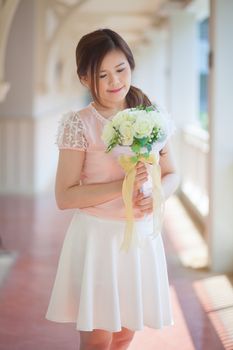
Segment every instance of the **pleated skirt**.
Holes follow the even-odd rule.
[[[74,214],[68,229],[64,241],[46,316],[46,319],[57,322],[74,322],[77,330],[84,331],[91,331],[95,329],[100,329],[112,332],[120,332],[123,326],[133,331],[140,330],[145,326],[157,329],[174,324],[171,303],[165,253],[161,233],[154,238],[151,235],[153,228],[152,219],[144,219],[136,221],[136,231],[141,243],[132,245],[128,252],[120,250],[124,234],[125,222],[97,217],[78,210]]]

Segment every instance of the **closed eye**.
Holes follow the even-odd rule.
[[[125,66],[124,68],[122,68],[116,71],[119,73],[125,70]],[[98,76],[101,78],[104,78],[108,75],[106,74]]]
[[[125,70],[125,68],[124,68],[117,70],[117,72],[121,72]]]

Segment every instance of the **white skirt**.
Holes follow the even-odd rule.
[[[120,250],[124,234],[125,222],[100,218],[77,210],[74,215],[67,231],[60,257],[55,281],[46,317],[49,320],[57,322],[75,322],[77,330],[88,331],[100,329],[112,332],[119,332],[123,326],[133,331],[140,330],[145,326],[157,329],[174,324],[172,312],[166,262],[162,238],[160,233],[156,238],[151,238],[152,220],[145,219],[136,221],[136,229],[139,237],[143,238],[143,246],[132,245],[128,252]]]

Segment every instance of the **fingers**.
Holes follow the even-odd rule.
[[[151,197],[144,197],[143,193],[139,193],[135,198],[134,203],[134,207],[140,209],[140,210],[143,214],[148,213],[152,213],[153,211],[153,198]]]
[[[153,199],[150,197],[140,197],[135,199],[135,204],[141,208],[148,207],[152,206],[153,204]]]
[[[145,214],[149,214],[153,212],[153,201],[152,197],[145,197],[145,195],[144,194],[140,192],[140,189],[144,183],[148,181],[148,174],[147,169],[144,163],[142,162],[138,162],[136,166],[136,172],[134,186],[134,190],[133,197],[134,207],[140,209],[142,218]]]
[[[136,166],[136,169],[138,173],[146,172],[147,170],[145,164],[141,162],[138,162]]]
[[[148,175],[146,167],[144,163],[140,162],[138,162],[138,164],[136,166],[136,173],[135,178],[134,189],[135,191],[139,190],[146,181],[148,181]]]

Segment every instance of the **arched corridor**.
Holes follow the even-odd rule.
[[[55,142],[59,119],[67,111],[80,109],[90,101],[90,97],[78,80],[76,73],[75,48],[82,35],[98,28],[111,28],[124,37],[132,49],[136,62],[136,68],[133,74],[133,84],[141,88],[152,100],[166,107],[174,121],[177,128],[172,140],[173,149],[181,181],[178,190],[166,203],[163,239],[167,258],[169,279],[174,309],[175,325],[156,332],[149,328],[137,333],[129,349],[134,350],[166,349],[171,350],[210,350],[233,349],[233,186],[233,107],[232,103],[233,79],[233,49],[229,39],[233,36],[233,2],[229,0],[121,0],[117,1],[77,0],[0,0],[0,250],[0,350],[77,349],[79,340],[78,333],[71,325],[53,324],[44,318],[63,240],[72,215],[72,210],[58,211],[54,196],[54,187],[58,153]]]

